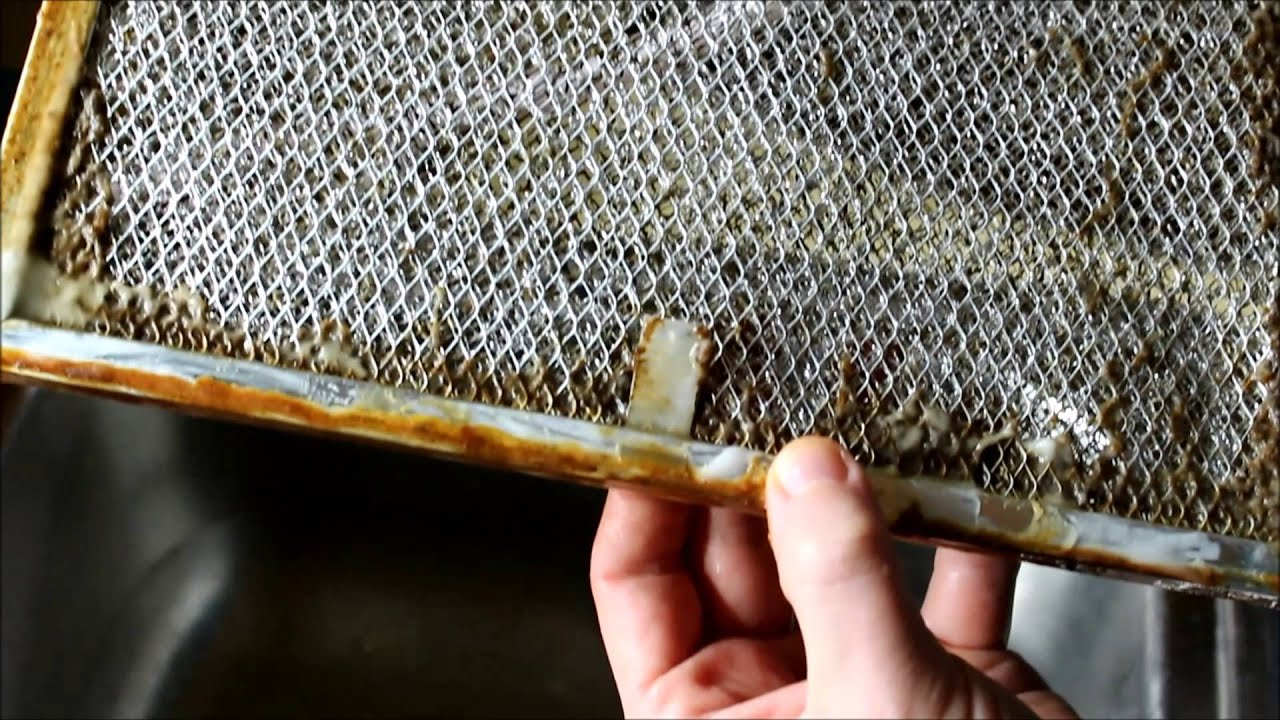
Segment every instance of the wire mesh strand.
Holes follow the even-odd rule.
[[[65,272],[98,276],[154,294],[104,293],[93,324],[100,332],[610,424],[624,419],[632,349],[646,313],[706,322],[718,349],[694,431],[699,439],[771,450],[808,431],[839,436],[863,461],[973,481],[1003,494],[1046,496],[1117,515],[1274,541],[1280,517],[1276,454],[1275,353],[1278,274],[1275,3],[588,3],[111,3],[103,7],[53,233],[54,258]]]

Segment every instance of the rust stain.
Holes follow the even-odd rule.
[[[651,358],[654,335],[664,323],[671,321],[655,316],[646,320],[634,356],[632,368],[632,386],[628,424],[640,430],[670,432],[686,437],[690,428],[681,422],[679,427],[649,427],[648,423],[657,418],[669,418],[676,407],[671,394],[671,388],[661,370],[656,374],[651,370]],[[700,344],[697,355],[691,358],[695,393],[701,394],[712,352],[710,331],[702,324],[690,325]]]
[[[651,317],[646,322],[641,334],[640,343],[641,348],[647,347],[651,340],[653,335],[663,322],[662,317]]]
[[[712,358],[713,350],[712,337],[709,328],[700,324],[695,327],[695,332],[703,344],[702,350],[697,359],[697,369],[700,376],[705,376]]]
[[[407,445],[435,454],[464,457],[473,462],[542,476],[603,486],[626,485],[674,499],[759,511],[763,508],[764,467],[754,463],[745,475],[729,481],[701,481],[692,466],[657,443],[650,448],[630,448],[624,453],[593,452],[567,443],[533,443],[489,427],[360,408],[330,409],[287,394],[235,385],[204,377],[192,381],[121,368],[99,362],[75,362],[35,356],[5,347],[0,352],[3,369],[0,378],[7,382],[24,382],[54,386],[70,384],[111,397],[148,401],[184,411],[324,433],[355,435],[362,440],[403,447]]]
[[[411,447],[432,455],[466,458],[470,462],[554,479],[601,487],[623,486],[683,502],[736,508],[755,515],[764,514],[764,488],[768,462],[757,457],[738,478],[716,481],[699,479],[693,466],[660,444],[634,446],[617,453],[593,451],[574,444],[529,442],[490,427],[361,408],[331,409],[292,396],[236,385],[209,378],[190,380],[115,367],[107,363],[67,361],[0,347],[0,380],[58,387],[75,386],[87,392],[135,402],[144,401],[189,413],[327,435],[340,434],[365,442],[399,448]],[[897,515],[889,525],[895,536],[927,542],[1016,554],[1027,560],[1065,568],[1099,572],[1119,571],[1218,588],[1231,579],[1244,579],[1280,595],[1280,573],[1262,573],[1233,576],[1219,568],[1146,564],[1112,553],[1057,545],[1044,533],[1009,534],[929,519],[913,504]],[[1245,598],[1275,607],[1280,598]]]
[[[642,330],[640,339],[634,356],[633,367],[633,396],[630,402],[635,403],[636,399],[635,394],[644,392],[644,382],[649,376],[648,368],[650,347],[654,334],[664,321],[661,317],[651,317],[646,322]],[[669,411],[669,400],[662,394],[651,394],[648,400],[659,407],[661,412],[666,415]]]
[[[0,165],[3,169],[0,179],[0,212],[5,230],[0,236],[0,246],[6,249],[24,249],[30,242],[30,229],[48,183],[66,115],[76,83],[66,81],[66,74],[73,71],[77,78],[98,9],[98,0],[80,0],[73,2],[44,2],[40,9],[34,34],[7,123],[0,155]]]

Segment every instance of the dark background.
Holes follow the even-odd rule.
[[[35,18],[40,3],[32,0],[15,0],[11,2],[0,3],[0,106],[4,112],[3,117],[7,117],[34,26]]]

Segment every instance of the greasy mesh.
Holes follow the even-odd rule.
[[[625,421],[633,349],[647,314],[702,322],[717,347],[692,432],[698,439],[771,451],[804,432],[838,436],[865,462],[971,481],[1003,494],[1049,497],[1112,514],[1266,540],[1277,540],[1278,253],[1277,11],[1275,3],[765,3],[108,3],[100,16],[49,244],[60,269],[147,291],[105,293],[90,323],[97,332],[608,424]],[[1051,447],[1058,460],[1042,462],[1024,446]]]

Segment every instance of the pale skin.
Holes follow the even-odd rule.
[[[860,468],[833,441],[805,437],[784,448],[771,467],[766,495],[768,522],[724,509],[696,508],[623,490],[609,492],[592,554],[591,582],[602,634],[624,712],[627,717],[933,717],[942,718],[1074,717],[1074,713],[1006,643],[1017,563],[1006,558],[939,548],[923,608],[917,611],[902,582],[892,542]]]

